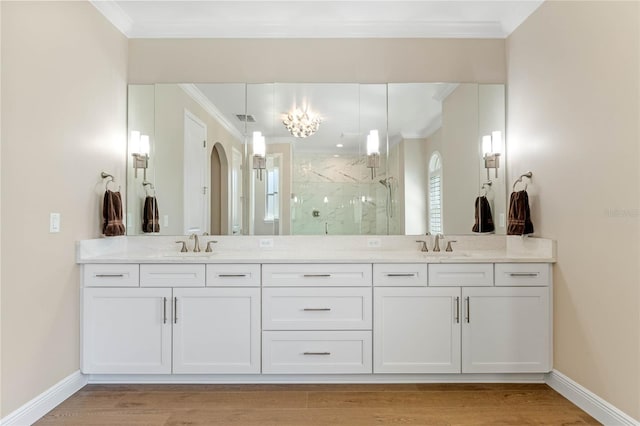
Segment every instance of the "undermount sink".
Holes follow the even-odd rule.
[[[215,255],[215,252],[176,252],[174,253],[166,253],[161,256],[166,257],[170,257],[189,258],[193,257],[198,258],[202,257],[204,258],[209,257]]]

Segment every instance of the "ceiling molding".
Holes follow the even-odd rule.
[[[178,86],[197,103],[226,130],[241,143],[245,142],[242,134],[223,114],[194,84],[179,84]]]
[[[232,21],[210,23],[194,22],[167,23],[163,22],[144,23],[136,24],[127,35],[131,38],[470,38],[501,39],[507,36],[500,22],[439,22],[417,21],[395,22],[370,21],[350,22],[325,22],[319,23],[309,22],[287,23]]]
[[[433,99],[439,102],[443,102],[459,85],[459,83],[443,83],[439,88],[432,98]]]
[[[130,39],[134,27],[134,23],[130,16],[120,7],[116,1],[112,0],[89,0],[92,5],[101,13],[120,31]]]

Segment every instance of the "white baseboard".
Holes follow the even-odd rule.
[[[7,426],[11,425],[20,426],[26,426],[31,425],[87,384],[87,378],[79,371],[77,371],[63,379],[47,390],[34,398],[4,418],[0,420],[0,425]]]
[[[563,374],[556,370],[554,370],[547,375],[546,382],[549,386],[600,422],[607,426],[640,426],[640,422],[620,410]]]

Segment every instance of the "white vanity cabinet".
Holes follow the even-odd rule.
[[[431,264],[429,268],[429,279],[424,282],[422,287],[402,287],[386,279],[375,280],[376,275],[374,271],[374,373],[541,373],[552,369],[552,336],[550,264],[496,264],[495,268],[502,275],[494,280],[494,264]],[[406,265],[407,272],[415,270],[415,266]],[[398,282],[405,278],[398,271]]]
[[[142,264],[140,268],[140,280],[136,288],[130,288],[132,282],[126,281],[127,288],[114,288],[114,280],[108,278],[109,288],[83,287],[82,328],[82,372],[92,374],[187,374],[247,374],[260,372],[260,282],[242,282],[237,288],[216,278],[210,283],[217,287],[205,288],[205,265],[190,264],[182,265]],[[86,265],[90,271],[105,269]],[[255,275],[255,265],[251,269]]]

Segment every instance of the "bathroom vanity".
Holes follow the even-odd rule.
[[[81,366],[94,382],[356,382],[541,380],[542,374],[552,370],[552,264],[555,260],[553,241],[515,237],[460,237],[455,253],[419,252],[413,236],[388,237],[277,237],[273,248],[260,249],[260,237],[219,237],[215,253],[178,253],[171,237],[131,237],[82,241],[77,252],[82,274]],[[318,247],[321,240],[323,250],[308,251],[304,247]]]

